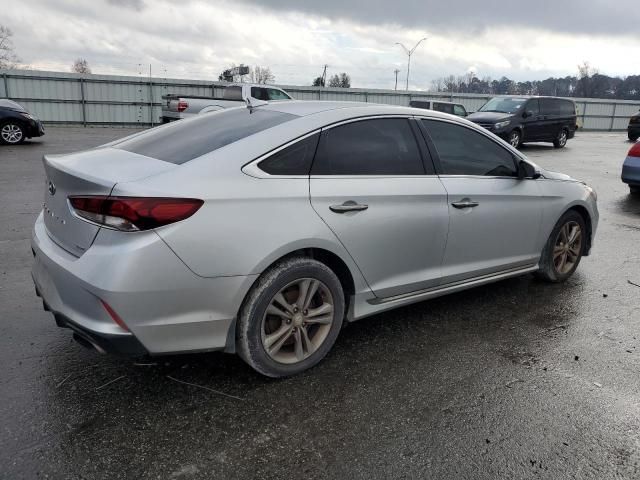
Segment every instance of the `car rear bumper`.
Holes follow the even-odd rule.
[[[621,178],[624,183],[634,186],[640,186],[640,157],[627,157],[623,165]]]
[[[181,353],[186,352],[219,350],[234,351],[235,341],[234,320],[246,293],[257,275],[209,278],[197,276],[173,253],[154,231],[131,234],[101,229],[91,247],[80,257],[74,256],[59,246],[49,237],[41,214],[36,222],[32,239],[34,258],[32,275],[38,294],[42,297],[45,308],[53,313],[59,326],[71,328],[79,339],[101,351],[119,353],[128,355]],[[121,318],[129,331],[120,327],[107,310],[105,303]]]

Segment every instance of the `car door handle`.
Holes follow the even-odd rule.
[[[354,211],[362,211],[368,209],[368,205],[364,204],[359,204],[353,201],[347,201],[340,205],[332,205],[328,208],[333,212],[342,214],[343,213]]]
[[[479,202],[478,202],[466,200],[458,202],[454,202],[451,204],[453,207],[458,209],[471,208],[479,206]]]

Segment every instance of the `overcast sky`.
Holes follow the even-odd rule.
[[[404,84],[407,57],[395,42],[401,42],[410,47],[423,36],[429,37],[412,56],[410,88],[427,89],[432,79],[450,74],[461,75],[473,69],[480,76],[498,78],[504,75],[517,80],[537,79],[575,74],[579,63],[586,60],[603,73],[622,76],[640,73],[640,11],[636,0],[531,0],[527,13],[503,0],[421,0],[417,1],[395,0],[270,0],[202,1],[194,0],[22,0],[1,11],[0,22],[13,30],[16,52],[24,63],[38,69],[68,71],[75,58],[86,57],[94,73],[147,75],[151,63],[154,76],[174,78],[216,79],[220,71],[232,63],[270,66],[279,84],[306,85],[322,72],[322,65],[329,64],[328,75],[344,71],[351,75],[353,87],[394,88],[394,69],[400,68],[399,83]]]

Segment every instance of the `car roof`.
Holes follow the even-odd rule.
[[[334,112],[341,117],[345,118],[372,115],[408,115],[431,116],[439,118],[452,118],[449,114],[435,111],[409,107],[405,106],[359,102],[335,101],[298,101],[294,100],[284,102],[270,103],[257,108],[291,114],[301,117],[305,117],[322,113],[327,113]]]

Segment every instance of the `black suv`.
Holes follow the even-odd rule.
[[[22,106],[17,103],[7,99],[0,99],[0,143],[15,145],[21,143],[27,138],[38,137],[44,135],[44,127],[42,122],[27,112]]]
[[[628,129],[628,136],[629,140],[635,142],[640,138],[640,111],[639,113],[631,117],[629,122]]]
[[[517,147],[526,142],[552,142],[555,148],[563,148],[569,139],[574,137],[577,126],[577,116],[575,103],[571,100],[553,97],[537,97],[533,98],[515,97],[496,97],[489,100],[479,111],[468,116],[468,119],[482,126],[510,143],[513,147]]]

